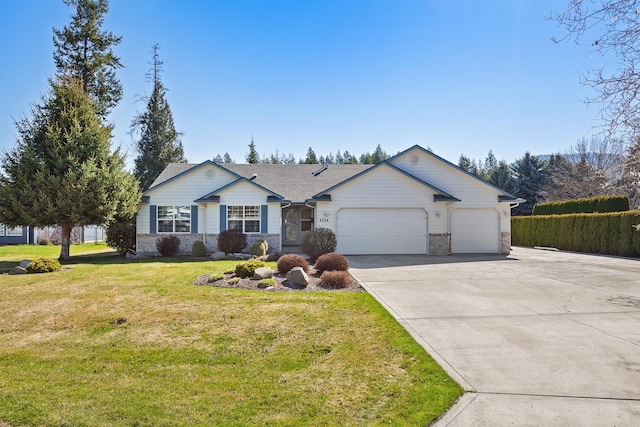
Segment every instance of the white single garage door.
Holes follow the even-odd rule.
[[[337,251],[345,255],[368,254],[427,254],[427,213],[422,209],[397,209],[393,208],[357,209],[348,208],[337,211],[337,225],[336,234],[338,242]]]
[[[451,249],[452,253],[500,253],[500,248],[499,213],[494,209],[457,209],[452,211],[451,222]]]

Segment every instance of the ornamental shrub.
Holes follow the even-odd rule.
[[[203,242],[198,240],[193,243],[191,251],[192,256],[197,257],[202,257],[206,256],[206,248]]]
[[[561,215],[539,215],[527,217],[513,217],[511,221],[512,242],[513,246],[546,246],[571,251],[635,257],[640,256],[640,233],[635,232],[635,226],[640,223],[640,210],[623,212]]]
[[[106,244],[116,250],[120,256],[125,256],[127,252],[135,247],[136,241],[136,228],[134,220],[114,219],[114,221],[108,224],[106,232]]]
[[[271,278],[266,278],[261,280],[260,280],[259,284],[261,284],[267,286],[274,286],[276,283],[275,279]]]
[[[579,213],[595,213],[618,212],[629,211],[629,199],[627,195],[618,195],[616,196],[605,196],[575,199],[561,201],[542,203],[536,204],[533,209],[532,215],[559,215]]]
[[[209,283],[211,283],[224,279],[224,274],[220,273],[216,273],[209,275],[208,280]]]
[[[264,262],[253,259],[246,261],[240,262],[236,265],[235,269],[235,273],[237,277],[244,278],[253,277],[254,273],[256,269],[265,266]]]
[[[349,268],[349,263],[346,257],[340,254],[334,252],[321,255],[316,261],[314,265],[315,268],[318,273],[321,274],[326,271],[347,271]]]
[[[302,250],[308,255],[318,255],[334,252],[337,246],[337,239],[335,234],[332,230],[325,228],[319,228],[305,233],[301,242]]]
[[[156,248],[161,255],[165,257],[170,257],[174,256],[179,252],[180,248],[180,241],[178,237],[174,235],[167,235],[169,236],[164,236],[156,240]]]
[[[50,237],[46,236],[42,236],[44,237],[40,237],[38,242],[40,246],[41,245],[51,245],[52,243]]]
[[[221,232],[218,236],[218,249],[223,252],[227,254],[232,253],[237,253],[241,252],[247,245],[247,236],[244,234],[236,230],[226,230]]]
[[[40,258],[31,261],[27,267],[27,273],[41,273],[56,272],[61,270],[61,265],[59,261],[54,259],[46,258]]]
[[[307,274],[310,268],[308,263],[302,256],[293,254],[287,254],[279,257],[277,264],[277,268],[280,274],[284,275],[288,272],[295,267],[301,267]]]
[[[268,250],[268,242],[262,239],[259,239],[254,242],[251,246],[249,250],[250,254],[258,257],[266,255]]]
[[[353,283],[353,279],[350,274],[346,271],[326,271],[320,276],[321,283],[326,285],[335,287],[344,288],[350,287]]]

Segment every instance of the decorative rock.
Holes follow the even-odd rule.
[[[248,260],[252,258],[252,255],[248,254],[240,253],[234,253],[229,255],[231,259],[236,260]]]
[[[211,259],[215,261],[221,260],[225,258],[226,254],[225,253],[221,251],[218,251],[211,254]]]
[[[10,270],[8,274],[11,275],[26,274],[28,273],[26,269],[22,267],[18,266],[16,266]]]
[[[265,283],[258,283],[257,286],[258,289],[265,289],[269,287],[271,285],[269,285]]]
[[[31,262],[31,260],[24,259],[26,260],[20,260],[19,267],[26,269]]]
[[[308,276],[301,267],[295,267],[289,271],[286,275],[286,279],[290,282],[298,286],[306,287],[310,281]]]
[[[194,281],[194,284],[197,286],[203,286],[208,284],[209,275],[206,274],[198,276]]]
[[[260,267],[256,269],[255,268],[253,279],[258,280],[260,280],[273,277],[273,271],[271,268],[267,267]]]

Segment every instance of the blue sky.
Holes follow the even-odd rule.
[[[134,142],[127,131],[136,112],[144,110],[144,103],[135,101],[152,89],[145,80],[152,45],[159,42],[164,63],[163,83],[169,90],[167,95],[189,162],[200,162],[227,151],[237,162],[243,162],[252,134],[260,155],[278,152],[303,157],[310,145],[318,155],[347,150],[356,154],[374,150],[377,144],[392,155],[417,143],[456,164],[461,153],[473,158],[484,158],[491,149],[498,159],[512,161],[529,151],[537,155],[564,151],[579,138],[593,134],[598,108],[582,101],[594,93],[579,84],[579,72],[603,65],[603,60],[570,42],[556,45],[549,38],[562,33],[554,22],[545,20],[552,10],[563,8],[565,1],[489,0],[431,1],[427,0],[375,1],[348,0],[228,1],[111,0],[104,27],[123,38],[115,50],[125,67],[117,72],[124,88],[124,98],[110,116],[115,125],[114,142],[128,151],[129,165],[135,156]],[[63,28],[73,11],[57,0],[0,1],[0,50],[3,58],[0,70],[0,148],[9,149],[15,142],[16,130],[13,120],[29,112],[29,108],[48,88],[47,78],[54,73],[52,27]]]

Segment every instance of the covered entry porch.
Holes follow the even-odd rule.
[[[299,251],[302,239],[305,233],[314,229],[315,225],[315,207],[304,204],[290,204],[282,207],[282,245],[283,251]]]

